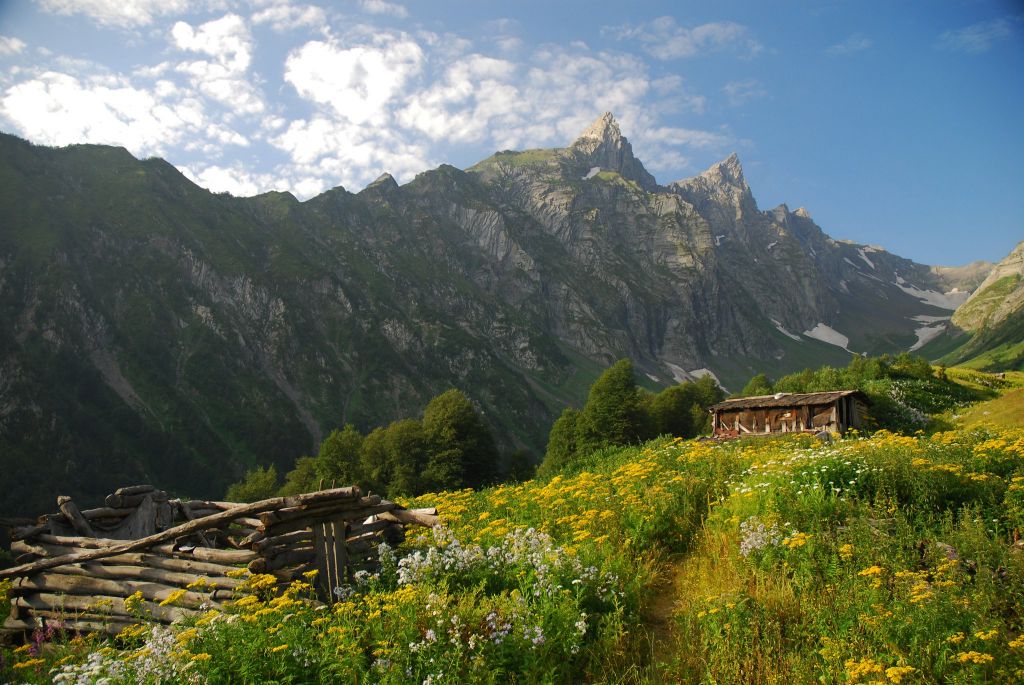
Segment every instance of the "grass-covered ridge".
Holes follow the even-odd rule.
[[[4,652],[0,680],[90,682],[106,674],[115,682],[181,681],[374,682],[386,683],[545,682],[1007,682],[1024,677],[1024,553],[1012,542],[1024,525],[1024,432],[1018,430],[951,430],[930,436],[883,433],[824,444],[805,437],[720,444],[669,439],[596,453],[579,473],[483,490],[427,494],[412,503],[438,505],[448,528],[410,540],[378,577],[361,579],[334,608],[314,606],[305,587],[273,588],[268,576],[252,577],[258,594],[166,632],[133,631],[110,643],[90,640],[56,641],[53,650]],[[676,569],[674,639],[646,645],[642,616],[658,571]]]

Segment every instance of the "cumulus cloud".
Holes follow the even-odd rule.
[[[211,60],[197,60],[179,63],[176,68],[180,73],[189,75],[192,86],[208,97],[229,107],[235,112],[250,114],[262,112],[266,107],[257,89],[248,79],[247,72],[252,60],[253,42],[249,29],[243,18],[234,14],[230,14],[195,27],[183,21],[176,22],[171,31],[171,36],[175,46],[182,50],[211,56]]]
[[[728,82],[722,89],[731,105],[738,106],[752,100],[761,98],[767,95],[767,91],[761,83],[754,79],[747,79],[745,80]]]
[[[50,71],[9,88],[0,100],[0,113],[28,138],[37,142],[53,145],[64,145],[82,142],[121,145],[140,156],[162,154],[169,146],[178,143],[188,128],[202,123],[204,116],[200,103],[190,100],[171,102],[163,101],[147,90],[136,88],[123,79],[109,78],[79,79],[70,75]]]
[[[305,27],[314,27],[327,25],[327,15],[325,10],[320,7],[312,5],[299,5],[281,4],[265,8],[252,15],[251,20],[255,25],[269,25],[273,30],[281,33]]]
[[[210,165],[194,168],[187,165],[182,165],[178,167],[183,174],[198,185],[216,193],[226,192],[236,196],[252,196],[271,190],[288,188],[289,183],[270,174],[260,173],[254,173],[237,164],[227,167],[216,165]]]
[[[1006,39],[1013,35],[1015,27],[1009,19],[997,19],[975,23],[962,29],[946,31],[938,37],[937,46],[941,49],[972,54],[978,54],[988,51],[996,43]]]
[[[665,60],[676,59],[704,54],[730,51],[745,56],[755,56],[764,50],[762,44],[752,37],[745,26],[731,21],[707,23],[691,28],[679,25],[673,17],[665,16],[637,26],[625,25],[604,29],[621,40],[636,40],[647,53],[658,59]]]
[[[26,45],[25,43],[16,37],[0,36],[0,55],[8,55],[20,53],[25,49]]]
[[[364,11],[371,14],[384,15],[390,15],[399,18],[404,18],[408,16],[408,12],[404,6],[383,0],[361,0],[360,5]]]
[[[335,40],[308,42],[290,54],[285,63],[285,80],[292,85],[301,96],[314,102],[329,106],[335,114],[347,121],[356,124],[371,122],[378,126],[388,122],[388,103],[404,92],[407,81],[420,70],[424,53],[416,42],[400,34],[379,33],[369,37],[365,43],[347,45]]]
[[[826,52],[831,55],[846,55],[869,50],[873,45],[873,41],[868,37],[860,33],[854,33],[841,42],[833,45],[827,48]]]
[[[83,14],[99,25],[121,28],[137,28],[151,24],[160,16],[180,14],[188,10],[189,6],[188,0],[38,0],[39,5],[47,12],[62,15]]]

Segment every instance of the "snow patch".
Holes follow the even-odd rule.
[[[588,180],[596,176],[601,171],[601,167],[597,166],[592,167],[586,175],[581,178],[584,180]]]
[[[914,331],[917,337],[917,341],[908,350],[912,352],[919,349],[942,333],[945,329],[947,325],[943,322],[935,323],[918,328]]]
[[[700,368],[689,371],[689,373],[693,378],[697,379],[709,376],[720,386],[722,385],[718,378],[711,370],[704,368]]]
[[[847,257],[843,257],[843,261],[844,261],[848,264],[856,269],[857,269],[861,268],[855,263],[848,258]]]
[[[693,380],[689,373],[679,366],[666,361],[665,364],[669,369],[676,383],[681,383],[687,381]]]
[[[841,348],[849,352],[853,352],[848,348],[849,342],[849,338],[823,323],[819,322],[814,328],[803,332],[803,335]]]
[[[864,248],[861,248],[857,250],[859,255],[872,269],[876,268],[872,261],[867,257]]]
[[[721,241],[727,237],[727,235],[723,234],[721,235],[716,235],[715,239],[715,243],[716,247],[721,245]]]
[[[659,378],[649,373],[648,373],[646,374],[645,374],[650,380],[655,382],[659,382]]]
[[[774,241],[768,244],[766,249],[770,250],[771,249],[776,245],[778,244],[778,241]]]
[[[912,317],[911,316],[911,320],[916,322],[929,324],[941,321],[949,320],[950,316],[936,316],[919,314]]]
[[[914,286],[907,283],[897,276],[897,285],[901,290],[927,304],[943,309],[950,310],[954,310],[968,298],[969,294],[955,289],[947,293],[941,293],[937,291],[929,290],[922,290]]]
[[[788,337],[796,341],[801,342],[802,340],[799,336],[792,333],[785,329],[779,322],[774,319],[770,319],[775,326],[778,331]]]

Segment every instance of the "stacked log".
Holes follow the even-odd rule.
[[[122,487],[106,498],[103,507],[80,510],[69,497],[58,497],[59,513],[44,515],[33,524],[19,520],[12,530],[12,548],[20,565],[0,571],[0,579],[13,578],[11,614],[2,625],[6,631],[29,631],[44,625],[55,625],[71,631],[115,634],[144,618],[167,624],[208,608],[222,608],[223,602],[245,588],[243,581],[228,575],[244,571],[273,574],[280,583],[290,583],[317,568],[317,589],[323,601],[331,601],[335,587],[350,582],[358,570],[374,571],[379,565],[378,546],[382,541],[394,545],[404,540],[404,524],[437,525],[436,510],[408,510],[374,495],[363,496],[358,487],[339,488],[245,504],[195,500],[174,500],[150,485]],[[126,605],[126,600],[138,592],[140,596]]]

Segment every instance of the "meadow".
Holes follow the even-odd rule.
[[[701,682],[946,683],[1010,682],[1024,680],[1024,550],[1017,540],[1024,525],[1024,430],[990,428],[905,436],[883,432],[824,443],[808,436],[726,443],[658,439],[641,446],[604,450],[548,481],[422,495],[408,504],[438,506],[447,525],[385,552],[381,574],[357,578],[332,607],[313,602],[309,583],[277,587],[272,576],[254,575],[247,580],[250,594],[171,629],[139,627],[110,640],[41,633],[21,648],[3,648],[0,680],[7,682],[255,682],[442,683]],[[652,602],[668,603],[671,629],[653,632],[643,621]]]

